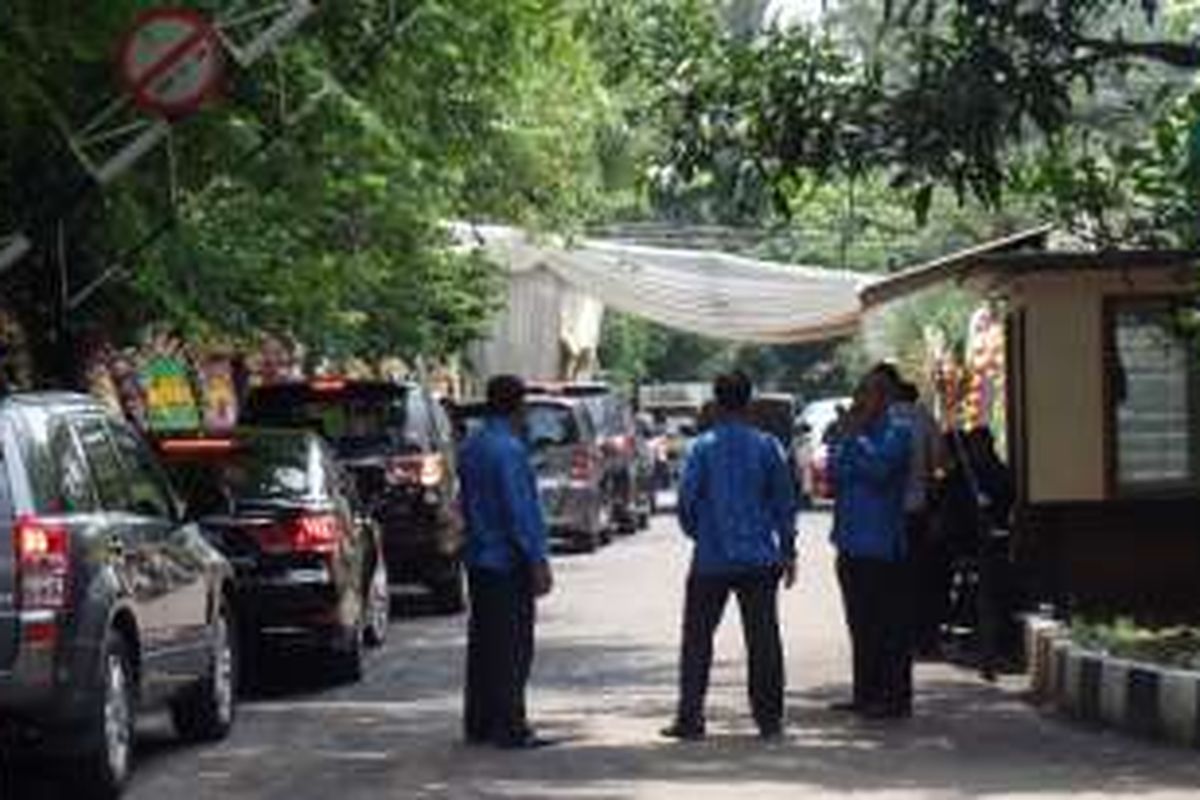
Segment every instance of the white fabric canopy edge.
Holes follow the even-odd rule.
[[[457,247],[482,250],[490,259],[512,273],[542,268],[611,308],[643,317],[673,328],[707,336],[767,344],[797,343],[848,336],[858,332],[864,309],[861,293],[879,278],[849,271],[762,261],[720,252],[653,247],[619,241],[584,239],[571,243],[553,235],[539,240],[519,228],[494,225],[476,225],[460,222],[447,225]]]

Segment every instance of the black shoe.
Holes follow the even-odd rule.
[[[491,743],[498,749],[505,750],[533,750],[546,748],[558,743],[554,740],[541,737],[530,731],[525,735],[512,738],[504,738],[495,740]]]
[[[883,721],[909,719],[912,715],[912,711],[911,707],[905,706],[884,705],[880,704],[878,705],[871,705],[864,708],[859,712],[860,716],[865,719]]]
[[[861,704],[854,701],[840,701],[832,703],[828,706],[829,710],[842,713],[858,713],[862,708]]]
[[[782,725],[775,725],[773,726],[763,727],[759,729],[759,738],[764,741],[778,741],[784,739],[784,731]]]
[[[676,722],[660,731],[660,735],[666,738],[674,739],[682,741],[697,741],[705,738],[705,728],[701,725],[693,725]]]

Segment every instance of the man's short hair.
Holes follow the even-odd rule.
[[[897,398],[900,402],[909,403],[917,403],[920,399],[920,392],[918,387],[913,383],[909,381],[905,381],[900,384],[897,394]]]
[[[519,377],[512,375],[498,375],[489,380],[486,392],[488,408],[490,413],[501,416],[511,416],[520,410],[525,402],[526,388],[524,381]]]
[[[873,365],[868,371],[865,378],[879,378],[883,383],[889,401],[897,401],[902,399],[902,387],[906,382],[897,366],[891,362],[881,361]]]
[[[733,371],[735,372],[721,374],[714,381],[713,390],[716,403],[719,409],[725,411],[743,411],[749,406],[753,393],[753,385],[749,378],[743,371]]]

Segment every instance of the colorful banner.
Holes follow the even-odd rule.
[[[238,417],[238,398],[232,363],[228,356],[212,355],[204,358],[198,370],[201,390],[203,398],[203,411],[204,427],[207,432],[215,434],[225,434],[236,428]]]
[[[976,310],[970,319],[965,356],[966,365],[969,376],[963,410],[964,422],[967,428],[989,427],[1004,452],[1007,426],[1006,403],[1005,328],[1003,319],[989,306],[985,305]]]
[[[144,389],[147,412],[147,429],[154,433],[181,433],[198,431],[201,427],[201,417],[198,403],[192,387],[190,372],[187,362],[181,358],[171,355],[157,354],[152,355],[140,371],[140,381]]]

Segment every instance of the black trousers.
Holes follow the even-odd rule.
[[[931,516],[926,512],[910,513],[906,514],[906,529],[912,585],[912,632],[914,649],[921,652],[936,651],[940,643],[942,626],[946,622],[949,612],[952,573],[950,552],[945,539],[935,534]]]
[[[470,600],[464,710],[464,731],[468,742],[512,742],[525,736],[528,730],[525,697],[534,651],[535,601],[528,569],[519,568],[510,573],[484,569],[470,569],[469,574]]]
[[[784,668],[778,616],[777,597],[781,574],[778,568],[770,567],[720,575],[691,575],[687,581],[683,628],[680,677],[680,693],[677,721],[684,726],[703,729],[704,723],[704,707],[713,656],[713,637],[722,617],[730,592],[738,598],[748,660],[748,690],[753,716],[761,732],[772,732],[781,728],[784,702]]]
[[[911,710],[912,697],[911,595],[908,567],[905,563],[842,555],[838,558],[837,569],[853,651],[853,701],[859,708],[870,708],[893,713],[905,713]]]

